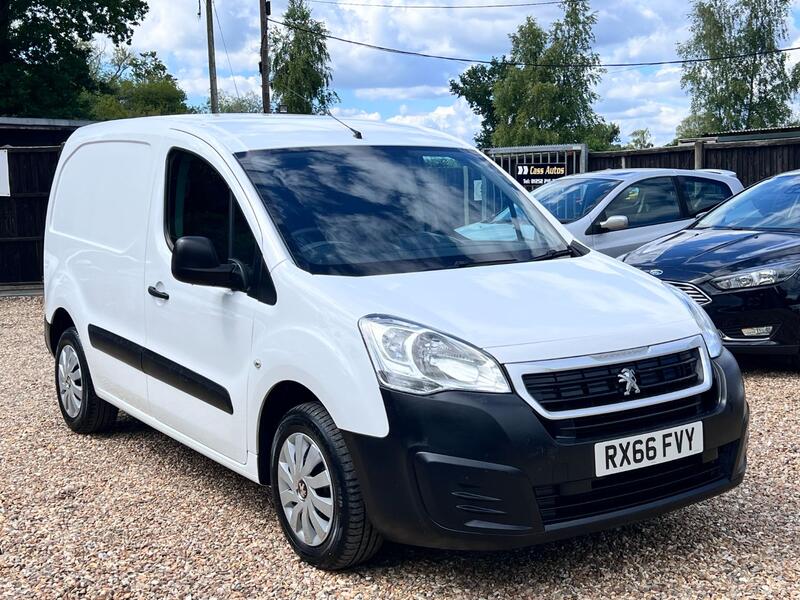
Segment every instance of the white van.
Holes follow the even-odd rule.
[[[459,140],[429,130],[353,120],[358,135],[329,117],[270,116],[192,116],[139,119],[87,126],[74,134],[63,149],[48,208],[45,245],[45,336],[54,355],[58,401],[65,421],[75,432],[92,433],[111,426],[118,408],[252,480],[270,486],[276,512],[290,544],[304,560],[324,569],[346,568],[370,558],[384,539],[439,548],[494,549],[518,547],[643,519],[718,494],[740,483],[744,475],[748,416],[740,371],[705,314],[687,297],[646,274],[581,245],[488,158]],[[513,218],[490,233],[476,226],[507,210]]]

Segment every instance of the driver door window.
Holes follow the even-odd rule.
[[[221,264],[233,259],[240,261],[246,268],[250,282],[261,258],[255,238],[233,194],[219,173],[204,160],[189,152],[174,149],[169,155],[167,177],[166,228],[171,245],[182,236],[201,236],[209,238],[214,246]]]
[[[608,205],[597,222],[601,222],[612,216],[624,216],[628,218],[629,228],[643,227],[676,221],[683,219],[680,206],[678,194],[672,179],[668,177],[658,177],[637,182],[624,190]]]

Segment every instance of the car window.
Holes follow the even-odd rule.
[[[694,217],[713,208],[731,196],[732,192],[728,185],[723,182],[699,177],[680,177],[679,181],[687,206],[690,217]]]
[[[640,181],[628,187],[609,203],[599,220],[604,220],[612,216],[624,216],[628,218],[629,228],[641,227],[676,221],[682,219],[680,206],[676,190],[671,177],[658,177]]]
[[[796,230],[800,229],[800,179],[796,176],[779,176],[761,182],[747,189],[704,216],[694,227],[701,228],[717,227],[721,228],[768,229],[785,229]]]
[[[473,149],[373,146],[342,146],[338,147],[256,150],[236,155],[252,181],[299,267],[316,274],[358,276],[466,267],[501,262],[525,262],[549,256],[552,252],[567,252],[567,244],[547,219],[495,164]]]
[[[251,273],[257,266],[260,256],[256,240],[235,198],[222,177],[212,166],[194,154],[179,150],[172,150],[168,159],[166,211],[166,225],[169,238],[173,244],[179,238],[185,236],[202,236],[211,239],[221,263],[234,259],[240,260]]]
[[[571,178],[559,180],[549,183],[531,192],[531,196],[537,200],[562,223],[569,223],[581,218],[587,214],[619,184],[621,180],[601,178]]]

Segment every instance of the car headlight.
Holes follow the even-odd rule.
[[[369,316],[360,319],[359,326],[374,367],[380,382],[387,387],[402,391],[420,394],[428,394],[445,390],[457,390],[496,393],[509,393],[510,388],[503,371],[493,358],[476,348],[439,332],[408,321],[382,316]]]
[[[668,284],[665,284],[667,288],[673,292],[688,308],[692,314],[699,327],[711,358],[716,358],[722,353],[723,347],[722,341],[717,328],[711,319],[702,307],[701,307],[684,292]]]
[[[732,290],[750,288],[773,285],[783,281],[793,276],[800,268],[800,262],[794,261],[768,265],[753,269],[745,270],[729,275],[713,279],[711,282],[714,286],[722,290]]]

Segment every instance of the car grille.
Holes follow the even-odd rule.
[[[704,462],[702,454],[662,464],[582,482],[571,482],[567,485],[534,487],[534,491],[544,526],[549,526],[631,508],[675,496],[723,480],[730,475],[732,453],[736,450],[735,443],[721,448],[715,459]]]
[[[611,365],[544,373],[523,374],[522,380],[528,393],[547,411],[555,412],[590,408],[653,397],[690,388],[702,382],[700,353],[697,347],[686,351]],[[640,392],[634,396],[625,394],[626,385],[620,383],[619,376],[624,368],[634,369]]]
[[[692,284],[684,282],[665,281],[664,283],[666,283],[682,291],[695,301],[698,305],[702,306],[711,303],[712,301],[710,297],[698,287]]]
[[[663,428],[704,418],[714,412],[719,405],[718,389],[714,386],[707,392],[676,400],[624,411],[567,419],[554,420],[542,419],[542,423],[551,435],[560,442],[583,442],[624,435],[631,435]]]

